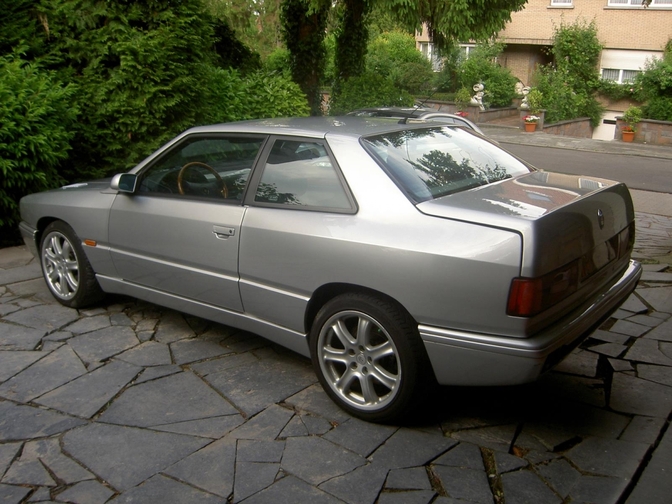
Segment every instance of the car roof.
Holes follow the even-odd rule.
[[[384,117],[395,118],[405,120],[425,120],[435,122],[441,122],[444,118],[446,124],[454,123],[460,126],[467,127],[482,135],[484,134],[478,126],[464,116],[436,110],[435,109],[418,106],[416,107],[378,107],[358,109],[348,113],[349,116],[374,117]]]
[[[184,134],[203,133],[229,133],[233,132],[250,134],[254,133],[299,136],[321,138],[329,134],[334,134],[356,138],[388,132],[429,127],[460,126],[450,124],[428,123],[409,124],[399,123],[398,119],[381,117],[332,116],[328,117],[307,117],[266,119],[243,121],[195,127],[189,130]]]
[[[347,114],[349,115],[370,114],[377,117],[417,118],[418,118],[427,113],[434,113],[438,110],[424,107],[372,107],[370,108],[366,108],[358,109]],[[451,115],[453,114],[446,113],[446,115]]]

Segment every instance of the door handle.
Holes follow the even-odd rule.
[[[235,229],[231,227],[213,226],[213,233],[217,239],[224,240],[228,239],[230,236],[234,236],[235,232]]]

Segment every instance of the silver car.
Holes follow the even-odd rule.
[[[465,128],[443,124],[402,124],[390,119],[344,117],[261,120],[194,128],[183,133],[132,169],[109,180],[75,184],[21,199],[21,230],[26,243],[40,260],[47,285],[59,303],[75,308],[99,301],[104,292],[125,294],[255,333],[311,358],[324,391],[343,409],[368,421],[392,421],[412,411],[432,382],[447,385],[503,385],[530,382],[557,363],[628,297],[641,275],[641,265],[630,260],[634,237],[634,209],[626,186],[609,180],[540,172]]]
[[[395,118],[403,122],[417,122],[421,121],[432,122],[437,122],[447,124],[453,124],[470,129],[482,135],[484,134],[478,126],[460,113],[454,114],[420,106],[414,107],[379,107],[358,109],[347,114],[348,116],[369,117],[386,117]]]

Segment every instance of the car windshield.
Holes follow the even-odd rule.
[[[421,202],[495,182],[530,172],[530,168],[522,162],[493,144],[458,127],[445,126],[392,132],[362,139],[364,146],[381,164],[400,187],[416,202]]]

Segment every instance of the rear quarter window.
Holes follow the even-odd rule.
[[[362,143],[369,153],[381,164],[388,174],[414,201],[421,202],[503,180],[530,172],[530,168],[519,160],[488,141],[455,127],[445,126],[392,132],[362,139]]]

